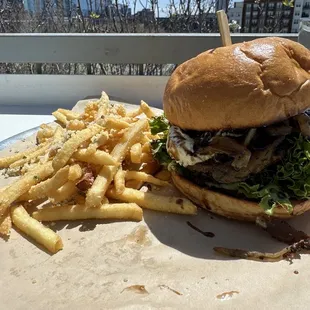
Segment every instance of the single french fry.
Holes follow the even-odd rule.
[[[121,166],[120,166],[114,177],[114,184],[116,192],[119,194],[123,192],[125,188],[125,172],[123,171]]]
[[[73,198],[74,195],[78,192],[77,187],[76,187],[74,182],[72,181],[68,181],[61,187],[56,190],[49,193],[49,198],[53,203],[57,203],[63,201]]]
[[[68,180],[74,181],[82,177],[83,172],[81,166],[79,164],[75,164],[71,166],[70,165],[68,176]]]
[[[152,155],[153,154],[147,153],[142,153],[140,159],[142,163],[149,163],[154,161],[154,159]]]
[[[65,166],[68,161],[73,154],[82,143],[88,140],[93,136],[99,133],[102,129],[102,127],[96,124],[94,124],[83,130],[79,131],[78,131],[69,139],[65,142],[63,146],[57,153],[54,159],[53,160],[53,169],[58,170],[64,166]]]
[[[158,172],[155,176],[157,178],[164,181],[168,181],[171,180],[171,173],[167,170],[162,170]]]
[[[73,158],[77,159],[77,160],[98,165],[113,165],[113,166],[118,164],[117,162],[111,155],[104,151],[98,150],[94,153],[90,155],[89,154],[86,149],[83,149],[79,150],[73,154]]]
[[[59,112],[65,116],[67,120],[72,120],[79,119],[80,115],[80,114],[75,112],[71,110],[63,109],[59,108],[58,110],[57,108],[57,112]]]
[[[142,138],[140,142],[142,142],[140,143],[144,145],[143,146],[151,142],[153,140],[148,137],[148,136],[152,134],[150,132],[146,132],[144,136]],[[145,152],[144,149],[143,152]]]
[[[85,129],[86,125],[85,124],[82,120],[75,119],[73,120],[68,121],[66,125],[66,129],[75,131],[77,130],[81,130]]]
[[[21,206],[12,206],[11,213],[13,224],[23,232],[35,240],[42,245],[52,253],[56,253],[63,248],[63,244],[61,238],[55,232],[50,229],[46,227],[35,219],[31,217],[24,208],[20,205]]]
[[[149,142],[145,142],[144,144],[143,142],[142,148],[142,152],[145,153],[151,154],[151,146]]]
[[[110,105],[110,100],[108,96],[104,91],[103,93],[102,91],[101,96],[97,103],[98,105],[98,110],[95,121],[100,121],[102,117],[108,113]]]
[[[97,148],[103,145],[108,141],[109,137],[108,133],[106,131],[102,131],[102,132],[98,134],[91,139],[93,146],[94,144]]]
[[[119,104],[118,103],[115,107],[117,114],[121,116],[123,118],[127,117],[126,116],[126,110],[124,106],[125,105]]]
[[[68,121],[65,115],[59,112],[60,111],[56,111],[52,113],[52,114],[61,125],[66,126],[68,122]]]
[[[40,129],[37,133],[36,138],[37,143],[41,144],[42,143],[47,142],[45,141],[53,137],[55,130],[53,127],[46,124],[42,124],[41,126],[40,124]]]
[[[70,220],[100,219],[130,220],[137,221],[142,221],[143,211],[137,204],[133,203],[115,203],[113,204],[103,204],[96,208],[89,208],[84,205],[66,205],[58,207],[47,207],[37,211],[32,214],[33,218],[34,218],[40,221],[47,221]]]
[[[130,128],[130,124],[120,119],[119,119],[112,117],[108,117],[107,119],[106,117],[105,127],[109,129],[115,129],[119,130],[128,128],[129,126]]]
[[[54,191],[64,185],[68,180],[69,170],[69,166],[65,166],[56,172],[56,174],[52,177],[51,178],[39,183],[36,185],[30,188],[29,192],[24,194],[20,198],[20,200],[34,200],[42,198],[47,197],[49,193]]]
[[[169,182],[160,180],[161,179],[156,178],[153,176],[144,172],[134,171],[126,171],[125,174],[125,179],[128,180],[132,179],[149,183],[160,186],[171,186],[171,184]],[[118,191],[117,193],[119,193]]]
[[[162,196],[158,195],[148,192],[142,192],[134,189],[126,188],[125,189],[122,194],[117,194],[114,188],[108,190],[106,194],[107,197],[126,202],[135,203],[139,205],[140,207],[157,211],[181,214],[195,215],[197,212],[197,207],[189,200],[185,198],[181,197]]]
[[[6,188],[6,190],[0,193],[0,216],[2,216],[10,205],[22,195],[25,193],[34,185],[45,179],[54,172],[51,161],[47,163],[42,165],[38,165],[37,167],[30,171],[13,183]]]
[[[132,163],[141,163],[142,149],[142,147],[140,143],[137,143],[133,145],[130,150],[130,158]]]
[[[142,100],[141,99],[140,107],[142,111],[147,117],[147,118],[151,118],[155,116],[156,116],[154,112],[151,109],[147,103]]]
[[[0,218],[0,236],[9,236],[11,231],[12,223],[10,212],[7,210],[4,215],[3,214]]]
[[[153,161],[148,163],[143,163],[141,169],[140,167],[139,171],[144,172],[148,174],[150,174],[152,175],[159,171],[160,167],[160,166],[157,161]]]
[[[139,107],[139,108],[133,111],[128,111],[126,114],[127,117],[131,118],[135,118],[143,113],[143,110],[142,112],[141,107]]]
[[[125,183],[125,187],[140,190],[144,183],[143,181],[133,180],[127,180]]]
[[[86,197],[86,206],[90,207],[92,206],[96,207],[100,205],[103,197],[105,196],[105,193],[112,181],[114,176],[117,171],[118,167],[116,166],[104,166],[100,171],[95,180],[92,186],[88,191]],[[125,157],[128,151],[132,145],[140,140],[142,136],[143,130],[148,126],[148,122],[144,119],[137,122],[124,134],[117,145],[113,149],[111,153],[112,157],[118,162],[121,163]]]

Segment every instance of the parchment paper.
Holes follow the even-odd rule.
[[[64,243],[64,249],[52,256],[13,230],[9,241],[0,240],[0,309],[238,309],[308,309],[310,300],[310,255],[302,254],[300,260],[294,260],[292,265],[287,260],[275,263],[257,262],[222,257],[213,252],[213,246],[221,246],[273,252],[283,248],[283,244],[272,239],[263,231],[253,225],[224,219],[200,210],[197,216],[182,216],[166,214],[144,210],[144,222],[111,222],[101,221],[73,222],[59,222],[50,227],[59,233]],[[309,213],[289,221],[294,226],[310,234]],[[195,231],[186,224],[189,221],[204,231],[214,232],[214,238],[208,238]],[[0,182],[1,187],[12,180],[1,177]],[[12,148],[22,149],[28,142],[23,142]],[[79,103],[75,108],[79,109],[85,105],[85,101]],[[1,151],[0,155],[8,154],[9,150]]]

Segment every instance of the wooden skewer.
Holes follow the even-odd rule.
[[[224,10],[220,10],[216,12],[217,16],[220,33],[221,34],[222,44],[224,46],[232,45],[232,43],[230,33],[230,28],[229,28],[227,16]]]

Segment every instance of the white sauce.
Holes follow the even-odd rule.
[[[176,159],[176,162],[184,167],[197,164],[198,163],[206,161],[213,157],[215,155],[204,155],[194,154],[194,140],[177,127],[175,126],[171,126],[167,141],[167,150],[170,155],[169,149],[169,141],[171,140],[174,147],[178,153],[178,159]]]

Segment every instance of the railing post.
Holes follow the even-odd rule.
[[[302,44],[309,49],[310,49],[310,27],[305,25],[306,24],[301,24],[300,30],[298,36],[298,42]]]

